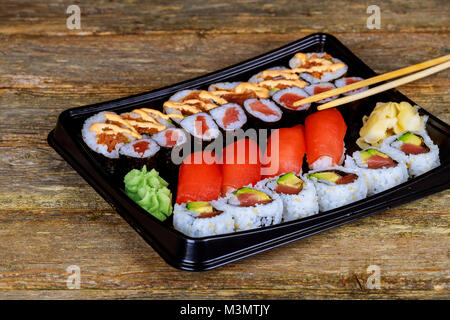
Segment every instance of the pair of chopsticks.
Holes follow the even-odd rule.
[[[339,88],[323,92],[319,94],[311,96],[295,102],[293,105],[297,106],[317,101],[354,90],[388,80],[400,77],[401,76],[415,72],[414,74],[398,79],[364,91],[328,102],[318,106],[318,110],[322,110],[335,107],[344,104],[371,96],[379,93],[402,85],[430,75],[446,69],[450,67],[450,55],[446,55],[441,57],[403,68],[380,75],[344,86]]]

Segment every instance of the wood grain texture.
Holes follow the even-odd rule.
[[[65,162],[46,143],[46,135],[54,127],[58,114],[69,107],[99,102],[150,90],[211,72],[263,53],[317,31],[331,32],[377,72],[385,72],[449,53],[449,7],[438,1],[391,1],[382,3],[382,30],[370,31],[365,26],[367,4],[347,1],[281,2],[254,1],[226,2],[176,1],[169,3],[161,1],[77,1],[82,10],[82,31],[69,31],[65,26],[67,2],[59,0],[51,2],[3,0],[0,18],[0,298],[7,299],[97,299],[104,298],[179,299],[183,298],[304,299],[320,298],[357,299],[403,298],[448,299],[450,283],[449,249],[450,243],[449,216],[450,194],[448,190],[359,221],[208,272],[188,273],[170,268],[107,203]],[[449,71],[400,87],[402,92],[423,107],[449,123]],[[367,267],[374,264],[381,267],[381,290],[368,290],[364,285],[368,277]],[[80,265],[82,290],[67,290],[68,265]]]

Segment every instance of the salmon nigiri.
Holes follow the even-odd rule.
[[[308,116],[305,121],[305,134],[307,161],[311,169],[319,169],[337,165],[341,163],[344,150],[344,139],[347,127],[343,117],[337,109],[327,109],[325,110],[316,112]]]
[[[215,156],[211,151],[200,151],[192,154],[185,158],[179,169],[179,176],[176,203],[179,204],[194,201],[207,201],[216,200],[220,195],[222,183],[222,177],[220,165]]]
[[[261,157],[260,150],[256,142],[250,139],[241,139],[223,148],[222,167],[222,175],[223,179],[222,186],[222,194],[224,195],[228,192],[250,184],[255,184],[261,179],[261,162],[260,164]]]
[[[263,173],[264,177],[272,177],[280,174],[289,172],[300,173],[302,168],[303,160],[305,152],[305,146],[304,129],[302,125],[298,125],[291,128],[281,128],[274,131],[269,138],[264,158]]]

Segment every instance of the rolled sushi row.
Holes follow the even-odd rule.
[[[215,140],[221,131],[232,131],[242,128],[250,119],[249,124],[260,128],[273,128],[281,119],[284,113],[290,113],[309,109],[311,103],[294,107],[294,103],[309,96],[340,87],[359,81],[364,79],[357,77],[340,78],[347,72],[348,67],[341,61],[324,52],[322,53],[298,53],[289,61],[289,67],[279,66],[264,70],[254,75],[246,82],[223,82],[211,84],[207,90],[183,90],[174,94],[163,105],[165,112],[181,115],[185,118],[174,119],[183,128],[193,136],[204,141]],[[318,103],[325,103],[338,97],[337,96],[319,101]],[[364,87],[347,94],[352,94],[368,89]]]
[[[300,111],[308,109],[310,104],[293,107],[294,102],[309,96],[357,81],[362,78],[343,78],[336,80],[335,84],[329,82],[346,74],[347,66],[337,59],[325,53],[298,53],[289,61],[290,68],[279,66],[262,71],[250,78],[248,82],[226,82],[211,84],[207,90],[183,90],[172,95],[163,105],[164,113],[150,108],[137,109],[118,115],[113,112],[103,112],[86,120],[82,130],[83,139],[90,148],[108,158],[117,158],[119,146],[144,137],[149,137],[162,131],[166,134],[172,134],[172,128],[178,125],[186,132],[198,139],[208,141],[216,139],[221,131],[232,131],[242,128],[246,123],[261,128],[273,128],[281,119],[284,112]],[[177,132],[178,137],[185,135]],[[160,144],[163,148],[168,145]]]
[[[176,229],[192,237],[201,237],[247,230],[274,225],[286,221],[290,221],[319,213],[318,200],[313,183],[308,179],[291,172],[277,177],[261,180],[257,184],[245,186],[231,191],[215,200],[205,201],[190,201],[185,203],[175,204],[173,222]]]

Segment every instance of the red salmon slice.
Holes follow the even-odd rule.
[[[386,168],[395,167],[396,165],[392,158],[386,158],[379,155],[374,155],[369,158],[366,160],[369,169],[375,169]]]
[[[294,195],[300,193],[302,189],[302,185],[298,188],[288,186],[280,184],[275,188],[275,190],[277,193],[281,193],[289,195]]]
[[[265,170],[264,177],[271,177],[291,171],[297,173],[301,171],[305,152],[305,146],[304,129],[302,125],[298,125],[291,128],[282,128],[275,130],[269,138],[264,156],[263,167],[268,170],[272,167],[271,174]]]
[[[255,184],[261,180],[261,156],[258,144],[253,140],[247,138],[245,139],[241,139],[225,147],[222,153],[222,193],[223,195],[232,190],[251,184]]]
[[[226,128],[231,124],[235,122],[239,121],[239,112],[236,107],[231,107],[227,109],[226,108],[225,114],[222,120],[223,124],[223,127]]]
[[[273,200],[268,199],[266,200],[258,200],[258,196],[254,194],[246,193],[242,194],[237,195],[237,198],[240,204],[240,206],[247,207],[254,206],[258,204],[264,204],[269,203]]]
[[[209,128],[207,124],[207,122],[205,116],[200,115],[196,117],[195,122],[195,130],[197,135],[199,135],[204,136]]]
[[[200,151],[186,157],[180,167],[177,189],[176,202],[178,204],[185,203],[191,201],[210,201],[218,199],[221,190],[222,180],[221,167],[218,163],[214,153],[207,151]]]
[[[345,176],[338,179],[340,180],[336,181],[336,184],[349,184],[353,182],[358,179],[358,176],[355,174],[349,174]]]
[[[169,130],[165,132],[166,144],[167,147],[173,147],[177,142],[179,138],[179,135],[177,131],[173,130]]]
[[[331,157],[333,166],[340,162],[343,152],[344,144],[344,139],[347,127],[343,118],[339,111],[334,108],[316,112],[308,116],[305,121],[305,135],[306,147],[307,161],[310,167],[314,164],[315,161],[322,157]]]
[[[403,143],[401,147],[401,151],[408,155],[412,154],[413,155],[421,154],[430,152],[429,151],[429,148],[424,146],[418,146],[413,144],[407,143]]]
[[[290,93],[285,93],[287,94],[283,94],[280,98],[280,102],[284,104],[286,108],[288,108],[294,110],[298,109],[298,108],[302,106],[294,106],[293,103],[300,100],[306,98],[304,97],[296,94]]]
[[[273,115],[275,116],[279,116],[279,114],[271,108],[269,107],[265,104],[260,101],[257,100],[249,104],[250,107],[253,111],[261,113],[265,115],[265,116],[269,116]]]
[[[149,142],[147,141],[140,141],[133,144],[133,148],[136,153],[144,154],[149,148]]]
[[[323,92],[324,92],[328,91],[332,89],[332,87],[325,87],[318,86],[314,87],[314,95],[319,94]]]

